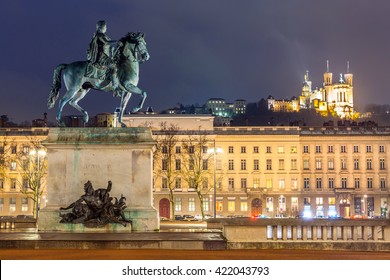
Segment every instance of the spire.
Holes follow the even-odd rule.
[[[347,75],[349,72],[349,61],[347,61]]]
[[[326,61],[327,67],[327,72],[329,72],[329,60]]]
[[[306,69],[306,74],[304,76],[304,81],[307,82],[308,80],[309,71],[307,70]]]

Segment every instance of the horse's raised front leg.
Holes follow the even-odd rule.
[[[126,83],[125,86],[127,90],[135,94],[139,94],[143,97],[142,98],[140,102],[137,107],[133,108],[132,111],[133,113],[137,112],[141,109],[142,109],[144,102],[147,96],[147,93],[138,87],[130,83]]]
[[[125,123],[122,120],[124,112],[126,108],[128,102],[131,96],[131,92],[122,92],[121,95],[120,112],[119,111],[118,121],[121,125],[121,127],[127,127]]]

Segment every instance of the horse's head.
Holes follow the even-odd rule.
[[[136,62],[142,62],[147,61],[150,57],[150,56],[146,47],[146,42],[144,38],[144,33],[140,32],[130,32],[132,33],[128,33],[125,37],[121,39],[122,42],[126,44],[126,43],[130,45],[130,47],[129,48],[133,57]],[[126,57],[125,51],[124,49],[124,54]]]

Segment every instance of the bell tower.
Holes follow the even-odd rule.
[[[329,72],[329,62],[327,59],[327,69],[325,73],[324,74],[324,86],[327,86],[332,85],[332,76],[333,74]]]
[[[349,60],[347,63],[347,73],[345,74],[344,75],[345,82],[352,87],[353,85],[353,74],[351,73],[349,73]]]

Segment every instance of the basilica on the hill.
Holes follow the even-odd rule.
[[[268,98],[268,109],[277,112],[298,112],[305,109],[312,109],[324,116],[332,115],[336,117],[347,119],[353,119],[357,116],[353,106],[353,74],[349,72],[349,63],[347,63],[347,74],[340,74],[338,81],[334,83],[333,80],[333,73],[329,71],[329,63],[327,60],[327,69],[324,75],[323,87],[312,89],[312,83],[309,78],[308,71],[305,74],[301,93],[299,98],[294,97],[290,100],[277,100],[270,96]]]

